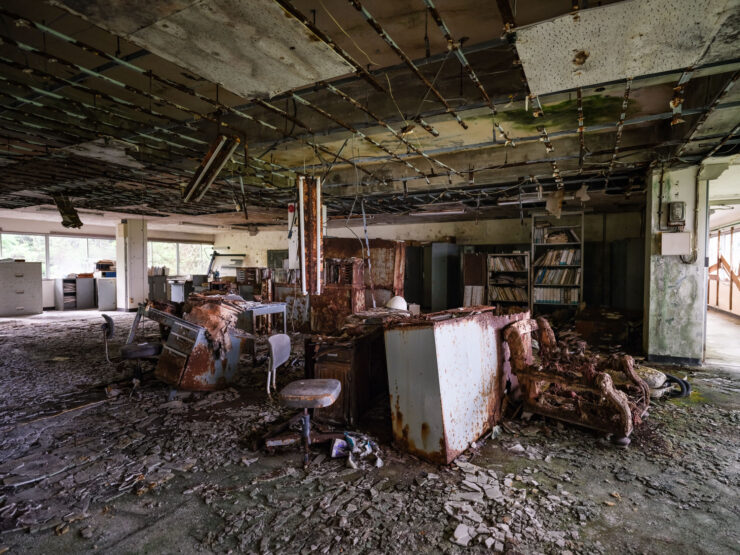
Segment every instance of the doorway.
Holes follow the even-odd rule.
[[[705,353],[705,364],[740,367],[740,166],[731,166],[717,178],[709,182],[709,214],[707,248],[708,281],[707,288],[707,307]]]

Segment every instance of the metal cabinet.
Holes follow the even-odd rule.
[[[429,461],[448,464],[495,424],[500,416],[500,407],[503,394],[503,338],[501,332],[506,325],[529,316],[527,312],[505,316],[496,316],[492,309],[484,310],[477,308],[439,313],[394,325],[385,330],[385,342],[391,412],[394,441],[401,447]]]
[[[43,309],[42,282],[42,270],[40,262],[1,262],[0,268],[0,316],[11,316],[41,313]]]
[[[97,306],[99,311],[113,311],[117,309],[116,294],[116,278],[95,278],[96,288]]]
[[[149,291],[148,296],[148,300],[153,301],[168,301],[167,288],[167,276],[161,275],[156,276],[148,276]]]
[[[95,308],[95,282],[94,278],[64,278],[55,280],[55,308],[58,310],[73,310],[90,309]]]

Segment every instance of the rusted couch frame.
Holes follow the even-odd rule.
[[[631,356],[621,355],[607,359],[578,353],[565,352],[566,346],[557,344],[554,334],[547,320],[541,317],[513,323],[504,330],[504,337],[509,347],[511,368],[519,383],[525,410],[545,416],[612,434],[612,440],[621,445],[627,445],[635,423],[639,423],[649,404],[649,387],[633,370],[634,362]],[[622,372],[626,377],[625,385],[616,386],[610,374],[604,370],[608,367],[612,372]],[[540,360],[536,362],[532,350],[532,333],[539,340]]]

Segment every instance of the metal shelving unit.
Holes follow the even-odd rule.
[[[531,311],[532,302],[530,271],[530,253],[504,253],[488,254],[487,259],[487,297],[489,305],[501,304],[508,305],[520,305],[525,306]],[[513,297],[515,290],[523,290],[525,299],[511,299],[505,298],[510,291]]]
[[[535,313],[546,311],[547,307],[577,307],[583,299],[584,237],[584,213],[580,212],[562,213],[560,220],[548,214],[533,214],[531,224],[531,252],[530,295]],[[543,269],[549,271],[558,270],[565,271],[564,277],[569,281],[576,277],[573,283],[534,283]],[[561,263],[550,261],[538,263],[548,253],[559,250],[564,251],[572,251],[572,258],[577,258],[578,263]],[[550,242],[556,235],[565,235],[569,240]],[[551,298],[536,300],[540,292]]]

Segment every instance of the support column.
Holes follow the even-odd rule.
[[[299,178],[302,182],[302,189],[299,183],[299,193],[302,192],[302,208],[299,213],[302,220],[301,232],[303,241],[301,250],[302,275],[305,279],[304,290],[310,294],[321,294],[323,278],[323,247],[324,227],[322,215],[321,194],[321,184],[319,178]]]
[[[139,303],[145,302],[148,295],[148,278],[147,239],[147,222],[143,219],[126,219],[117,225],[116,234],[116,265],[117,307],[119,311],[132,311],[137,309]]]
[[[703,359],[706,314],[707,280],[706,240],[708,208],[708,182],[699,165],[677,170],[653,170],[647,192],[646,213],[646,249],[643,345],[649,361],[700,364]],[[685,224],[681,226],[669,226],[669,206],[671,202],[685,202]],[[665,254],[669,244],[680,243],[680,238],[672,233],[689,232],[690,236],[683,249],[675,248],[685,254]]]

